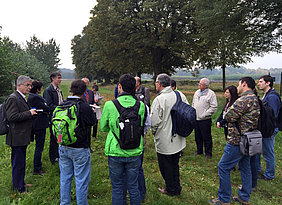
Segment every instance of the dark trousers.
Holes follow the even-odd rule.
[[[51,127],[50,128],[50,140],[49,153],[49,157],[52,164],[55,163],[56,158],[59,158],[58,147],[57,140],[55,136],[53,134]]]
[[[26,153],[27,145],[25,146],[11,146],[11,155],[12,173],[12,178],[13,188],[14,190],[18,190],[20,192],[24,192],[25,190],[25,182],[24,182],[26,163]]]
[[[97,136],[97,128],[98,124],[97,122],[94,126],[93,124],[93,128],[92,137],[96,138]]]
[[[145,200],[146,190],[145,178],[144,176],[143,165],[144,151],[143,149],[143,153],[140,156],[140,161],[141,161],[139,169],[138,182],[138,187],[140,192],[140,196],[141,200]]]
[[[170,155],[166,155],[158,153],[157,154],[160,171],[165,181],[166,187],[167,192],[171,195],[179,195],[182,189],[181,185],[180,187],[179,172],[179,151],[178,153]]]
[[[208,156],[212,156],[212,144],[211,127],[212,120],[208,119],[206,120],[202,120],[196,121],[195,132],[195,139],[197,147],[197,153],[199,154],[203,154],[203,145],[205,148],[205,154]]]
[[[252,175],[252,188],[258,187],[257,186],[258,171],[259,163],[259,155],[255,155],[251,157],[250,158],[251,171]]]
[[[35,141],[36,143],[34,155],[34,172],[39,172],[42,168],[42,164],[41,160],[42,154],[44,148],[46,132],[46,129],[43,129],[39,130],[35,130]]]

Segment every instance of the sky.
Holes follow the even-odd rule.
[[[0,26],[2,26],[1,37],[7,36],[14,42],[24,45],[34,35],[43,42],[46,42],[53,37],[58,45],[59,43],[61,51],[59,55],[60,61],[60,68],[65,68],[74,69],[75,65],[72,64],[71,41],[75,35],[81,34],[83,29],[88,23],[90,19],[90,10],[98,3],[94,0],[18,0],[0,0]],[[249,63],[241,66],[254,69],[259,68],[282,68],[282,54],[271,53],[266,55],[263,57],[252,57],[253,63]]]

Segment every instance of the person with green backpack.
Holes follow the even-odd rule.
[[[73,95],[68,97],[66,101],[56,107],[53,113],[52,122],[52,130],[57,139],[59,146],[60,189],[61,204],[71,204],[71,185],[73,176],[75,177],[76,189],[76,196],[77,204],[87,204],[87,198],[88,188],[91,177],[91,164],[90,147],[91,127],[96,121],[94,112],[88,104],[81,99],[86,91],[86,85],[84,81],[80,80],[74,80],[71,85],[70,91]]]

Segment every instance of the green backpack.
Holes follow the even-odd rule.
[[[73,101],[67,101],[56,107],[53,113],[52,119],[51,121],[52,125],[52,129],[54,136],[56,136],[58,144],[63,145],[69,145],[75,143],[77,140],[76,134],[79,124],[78,119],[79,107],[79,103],[81,102]]]

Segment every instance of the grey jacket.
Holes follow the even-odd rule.
[[[151,131],[154,136],[154,140],[157,153],[168,155],[174,154],[180,151],[185,148],[186,144],[186,139],[178,135],[174,137],[172,135],[172,123],[171,116],[170,112],[177,99],[176,95],[173,91],[170,86],[164,88],[154,100],[151,107]],[[183,102],[188,103],[186,97],[180,92],[181,97]]]
[[[17,96],[16,97],[12,95],[9,96],[6,102],[6,109],[7,119],[10,127],[9,128],[8,134],[6,136],[6,144],[12,146],[24,146],[29,144],[30,142],[32,127],[32,116],[30,112],[30,108],[28,104],[24,98],[16,91],[13,93]]]
[[[203,120],[210,119],[213,113],[214,114],[217,110],[217,101],[215,93],[210,89],[208,89],[201,95],[200,89],[196,91],[194,95],[192,105],[196,110],[197,120]]]

